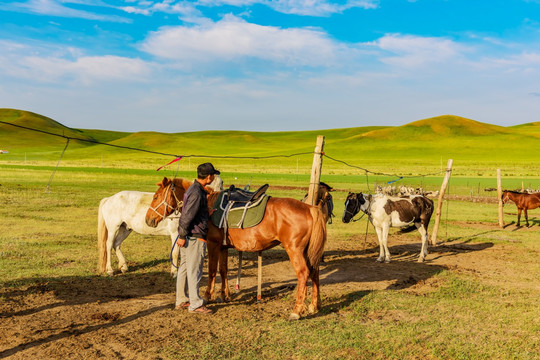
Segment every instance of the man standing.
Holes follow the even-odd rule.
[[[191,313],[211,314],[213,311],[204,306],[203,300],[199,295],[199,284],[202,277],[204,259],[207,245],[206,238],[208,231],[209,211],[208,213],[207,193],[204,187],[212,182],[215,176],[221,173],[210,163],[203,163],[197,167],[197,178],[184,194],[182,213],[179,220],[177,246],[180,246],[181,256],[180,266],[177,278],[176,299],[176,309],[188,308]]]

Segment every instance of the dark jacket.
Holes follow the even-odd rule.
[[[198,181],[195,181],[187,190],[184,195],[181,215],[179,219],[179,223],[178,230],[180,238],[184,239],[189,236],[205,239],[208,233],[208,224],[209,218],[207,198],[207,193],[203,187]]]

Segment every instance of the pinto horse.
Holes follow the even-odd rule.
[[[311,313],[317,312],[320,308],[319,275],[319,264],[326,241],[326,219],[320,207],[308,205],[298,200],[287,198],[269,197],[264,218],[259,224],[253,227],[242,229],[228,229],[226,240],[228,245],[222,246],[225,235],[224,230],[217,227],[210,221],[207,239],[208,243],[209,280],[205,297],[211,300],[218,262],[221,259],[220,272],[222,280],[222,293],[224,301],[230,299],[227,276],[227,258],[228,248],[232,247],[239,251],[257,252],[269,249],[280,244],[284,247],[296,272],[298,281],[296,302],[289,319],[297,320],[306,310],[307,282],[310,277],[313,284],[312,301],[307,310]],[[161,202],[167,195],[172,203],[175,199],[171,194],[167,194],[164,187],[160,187],[155,193],[156,197],[153,203]],[[209,194],[208,200],[209,208],[212,208],[220,193]],[[147,213],[146,221],[148,225],[158,224],[153,213]]]
[[[389,227],[401,227],[414,224],[421,236],[422,242],[422,246],[418,262],[423,262],[427,254],[428,228],[429,222],[434,208],[432,200],[420,195],[416,195],[404,198],[396,197],[390,197],[386,195],[379,195],[373,196],[360,193],[349,193],[346,200],[344,213],[342,219],[343,223],[347,223],[361,210],[367,214],[377,233],[380,247],[380,253],[377,261],[390,263],[390,255],[387,244],[388,240]]]
[[[514,191],[504,190],[502,194],[502,201],[504,206],[508,201],[512,201],[516,204],[518,211],[518,215],[517,226],[520,227],[520,219],[522,210],[524,211],[526,222],[526,226],[529,227],[528,216],[527,210],[531,210],[540,207],[540,193],[528,194]]]

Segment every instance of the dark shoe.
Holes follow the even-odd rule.
[[[187,309],[189,307],[190,303],[188,302],[184,302],[180,304],[175,307],[175,309],[179,310],[180,309]]]
[[[213,310],[209,309],[203,305],[203,306],[200,307],[194,310],[189,310],[190,313],[205,314],[212,314],[213,312]]]

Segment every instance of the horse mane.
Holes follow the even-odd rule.
[[[186,191],[192,184],[193,183],[189,181],[182,178],[174,178],[170,180],[176,185],[174,186],[179,186],[185,189]]]
[[[528,194],[526,193],[525,193],[513,190],[503,190],[503,192],[506,192],[520,195],[524,194]]]
[[[214,206],[217,199],[221,192],[217,191],[214,192],[210,193],[209,193],[207,197],[208,207],[211,208]]]

